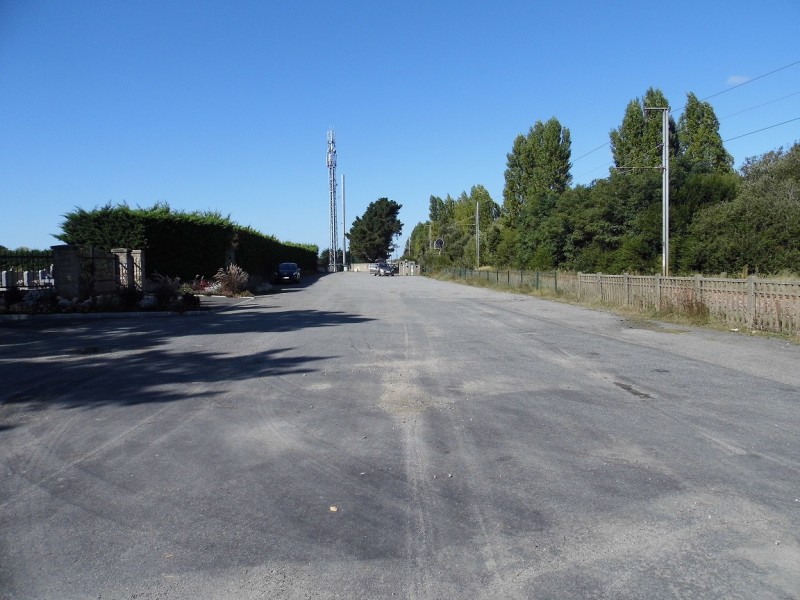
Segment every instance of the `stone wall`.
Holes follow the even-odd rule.
[[[53,246],[53,274],[55,293],[62,298],[79,298],[101,294],[111,294],[123,289],[143,290],[144,266],[144,251],[116,248],[110,252],[94,249],[90,249],[82,252],[79,247],[67,245]]]

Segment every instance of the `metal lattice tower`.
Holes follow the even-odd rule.
[[[337,163],[334,132],[331,128],[327,133],[328,148],[327,155],[327,165],[329,173],[330,205],[330,234],[329,263],[328,270],[331,272],[338,272],[337,260],[338,256],[338,240],[336,194],[336,165]]]

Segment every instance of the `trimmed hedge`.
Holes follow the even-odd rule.
[[[192,281],[197,275],[209,278],[220,268],[234,262],[251,275],[268,277],[280,261],[295,261],[305,270],[316,270],[318,249],[314,246],[284,243],[272,236],[267,236],[248,227],[242,227],[217,212],[193,212],[173,211],[165,203],[159,203],[150,208],[131,208],[126,205],[106,206],[89,211],[78,208],[65,216],[61,235],[55,236],[64,243],[84,247],[92,246],[106,250],[114,248],[144,249],[147,275],[155,273]]]

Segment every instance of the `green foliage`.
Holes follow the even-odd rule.
[[[200,299],[182,284],[179,278],[174,278],[155,273],[148,280],[146,295],[139,301],[138,307],[145,310],[163,310],[181,312],[200,308]],[[120,299],[120,296],[106,298],[106,302]],[[98,310],[109,310],[108,307],[98,306]]]
[[[157,273],[153,273],[148,280],[147,293],[156,298],[158,308],[166,308],[178,297],[181,292],[181,284],[179,278],[174,278]]]
[[[56,237],[65,243],[85,247],[93,246],[105,250],[119,247],[145,250],[147,273],[166,273],[189,280],[201,275],[214,273],[223,265],[235,262],[252,273],[266,277],[280,261],[296,261],[303,269],[315,270],[318,249],[315,245],[283,243],[272,236],[266,236],[250,228],[237,226],[229,217],[213,211],[184,212],[172,210],[166,203],[156,203],[152,207],[132,209],[126,205],[115,206],[109,205],[89,211],[79,208],[65,215],[61,235]]]
[[[686,106],[679,120],[677,132],[682,160],[691,165],[694,169],[706,172],[725,173],[733,173],[733,158],[725,149],[719,131],[719,122],[710,104],[699,100],[693,93],[688,93]]]
[[[745,271],[769,274],[785,271],[800,272],[800,144],[795,144],[786,154],[781,149],[749,160],[743,169],[744,177],[739,194],[732,200],[708,206],[698,212],[689,229],[690,234],[682,266],[687,270],[714,272],[730,271],[737,272]]]
[[[519,267],[519,262],[517,257],[518,251],[518,229],[511,227],[506,227],[499,225],[491,235],[491,258],[495,266],[504,267]]]
[[[62,234],[55,236],[64,243],[84,247],[94,246],[106,250],[114,248],[145,248],[147,243],[146,227],[144,217],[148,214],[148,210],[132,209],[125,204],[114,207],[109,203],[104,206],[90,211],[77,207],[74,212],[64,215],[65,221],[61,224]],[[151,211],[155,211],[159,205],[155,205]]]
[[[444,219],[445,215],[444,214],[444,201],[440,198],[436,196],[431,195],[429,201],[429,220],[432,222],[438,222]]]
[[[429,221],[416,226],[407,246],[410,255],[426,265],[475,267],[475,212],[477,203],[480,212],[481,264],[501,268],[649,274],[660,271],[662,248],[662,111],[648,108],[670,108],[662,91],[650,87],[642,98],[629,102],[621,126],[609,133],[615,166],[610,175],[587,186],[569,187],[569,132],[554,118],[545,123],[538,121],[526,135],[517,135],[507,156],[502,217],[481,185],[455,199],[430,196]],[[779,150],[746,161],[739,175],[731,169],[732,161],[719,136],[719,124],[712,107],[689,92],[686,108],[677,125],[669,118],[668,151],[670,159],[670,272],[800,272],[800,149],[797,143],[787,152]],[[440,238],[445,242],[441,251],[431,249],[429,240]]]
[[[545,122],[537,121],[526,136],[519,135],[515,138],[511,152],[507,156],[507,168],[505,172],[504,201],[503,208],[509,222],[515,223],[522,213],[526,204],[541,196],[553,193],[559,194],[567,189],[571,180],[570,171],[571,145],[569,129],[562,127],[559,121],[554,117]]]
[[[368,206],[363,216],[356,218],[347,237],[350,242],[350,249],[357,262],[372,262],[385,259],[394,251],[393,239],[401,234],[403,225],[398,218],[399,210],[403,206],[394,201],[384,197],[379,199]]]
[[[616,169],[632,170],[657,167],[661,165],[662,123],[662,110],[645,110],[649,108],[669,108],[669,104],[662,91],[651,87],[646,92],[644,98],[631,100],[626,109],[622,124],[610,132],[610,141]],[[670,115],[668,124],[669,132],[669,156],[677,156],[679,149],[675,123]]]
[[[414,228],[409,238],[406,258],[412,259],[424,264],[426,258],[431,248],[430,232],[431,228],[431,222],[418,223]]]
[[[480,227],[481,247],[480,254],[481,264],[487,264],[488,256],[484,247],[486,234],[490,231],[500,215],[500,208],[483,185],[476,185],[471,188],[469,193],[464,192],[455,200],[449,194],[445,200],[431,195],[430,204],[430,215],[438,218],[425,223],[417,225],[409,238],[408,249],[411,258],[427,266],[434,264],[452,266],[475,267],[477,262],[476,226]],[[445,245],[440,249],[431,248],[432,241],[442,239]]]
[[[538,197],[524,206],[519,219],[518,259],[520,268],[532,269],[539,268],[551,268],[555,259],[553,255],[555,250],[548,241],[549,218],[555,207],[557,196],[552,195]],[[541,266],[545,263],[549,266]]]
[[[36,250],[23,247],[12,250],[0,246],[0,271],[15,271],[20,273],[24,271],[35,271],[49,269],[52,262],[52,250]]]
[[[349,248],[346,253],[346,260],[343,260],[343,255],[342,248],[338,248],[337,251],[336,262],[339,267],[346,265],[352,264],[352,256]],[[330,266],[330,249],[326,248],[320,254],[317,265],[326,269]]]
[[[232,248],[228,250],[228,263],[236,263],[252,275],[267,278],[281,262],[296,262],[303,271],[316,272],[318,249],[317,245],[287,243],[282,242],[271,236],[266,236],[250,228],[239,229]],[[214,272],[210,270],[204,272]]]
[[[689,234],[689,229],[699,211],[706,207],[716,206],[734,200],[738,192],[741,178],[734,173],[687,172],[679,167],[673,178],[670,202],[671,206],[670,216],[671,222],[671,270],[696,271],[691,265],[693,260],[686,257],[690,245],[696,244]],[[716,269],[709,270],[699,265],[700,271],[708,273],[720,272]]]

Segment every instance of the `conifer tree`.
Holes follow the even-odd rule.
[[[611,147],[616,169],[629,170],[660,167],[662,158],[662,110],[645,110],[649,108],[669,108],[669,104],[662,91],[651,87],[647,91],[643,99],[634,99],[629,102],[621,126],[610,132]],[[677,156],[678,150],[675,121],[669,116],[669,136],[670,156]]]
[[[551,193],[560,194],[568,188],[571,181],[570,169],[571,142],[569,129],[562,127],[557,118],[553,117],[546,122],[537,121],[526,136],[518,135],[514,141],[511,152],[507,156],[507,168],[505,173],[504,206],[506,217],[511,223],[517,222],[524,206],[537,198]]]
[[[394,201],[384,197],[379,199],[368,206],[363,216],[356,218],[348,235],[350,243],[350,251],[355,259],[371,262],[386,259],[394,249],[393,239],[401,234],[403,225],[398,216],[401,205]]]
[[[684,159],[690,167],[697,167],[705,172],[726,173],[733,173],[733,158],[725,149],[719,131],[719,122],[711,105],[698,99],[691,91],[687,96],[687,101],[684,111],[679,120],[677,130],[680,149]]]

